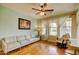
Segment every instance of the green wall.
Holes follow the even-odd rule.
[[[36,21],[37,20],[35,20],[30,17],[28,17],[28,16],[13,10],[0,5],[0,40],[2,37],[11,36],[16,35],[14,36],[19,35],[29,35],[30,33],[30,31],[34,29],[35,29]],[[22,18],[27,19],[31,21],[31,30],[25,30],[18,30],[18,18]]]
[[[79,9],[78,9],[76,17],[77,17],[77,39],[79,39]]]

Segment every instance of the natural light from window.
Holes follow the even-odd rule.
[[[57,24],[55,22],[51,22],[53,23],[50,23],[49,28],[50,26],[49,31],[49,35],[57,35]]]

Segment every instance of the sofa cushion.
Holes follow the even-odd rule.
[[[18,41],[25,40],[25,36],[23,35],[21,36],[16,36],[16,38]]]
[[[24,37],[28,40],[32,38],[30,37],[32,36],[28,35]]]
[[[13,43],[8,43],[7,46],[8,49],[15,49],[21,47],[20,44],[21,43],[15,42],[11,42]]]
[[[32,31],[31,34],[32,39],[33,38],[38,37],[38,32],[36,31]]]
[[[39,38],[31,38],[30,41],[33,42],[40,40]]]
[[[12,37],[7,37],[3,39],[6,43],[9,43],[17,41],[15,36],[10,36]]]
[[[22,47],[23,46],[26,45],[30,43],[30,41],[24,40],[23,39],[20,43]]]

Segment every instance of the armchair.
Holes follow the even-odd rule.
[[[65,48],[69,46],[67,45],[71,42],[69,41],[70,35],[67,33],[62,36],[62,37],[57,39],[57,46],[60,47]]]

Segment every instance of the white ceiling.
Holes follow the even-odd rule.
[[[31,8],[40,8],[40,4],[38,3],[9,3],[5,4],[0,4],[1,5],[2,5],[13,10],[20,12],[26,15],[28,15],[32,17],[35,17],[35,19],[37,15],[34,14],[38,11],[31,10],[33,9]],[[47,8],[53,8],[55,10],[50,14],[52,15],[56,15],[65,13],[73,11],[77,9],[78,9],[79,4],[75,3],[48,3]]]

